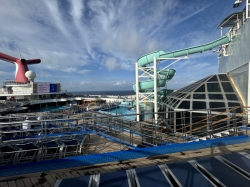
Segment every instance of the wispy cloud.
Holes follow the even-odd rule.
[[[103,90],[124,88],[133,89],[135,61],[141,56],[147,53],[158,50],[171,51],[211,41],[218,38],[220,33],[216,29],[219,20],[231,11],[231,0],[227,2],[222,2],[218,0],[210,1],[191,0],[187,2],[179,0],[135,1],[124,0],[120,1],[114,0],[105,1],[97,0],[52,0],[37,1],[29,0],[2,0],[0,8],[0,22],[1,26],[0,45],[0,51],[7,54],[17,57],[21,54],[23,58],[29,59],[34,58],[41,58],[42,64],[28,67],[37,73],[39,81],[46,80],[57,76],[63,82],[71,82],[63,85],[69,89],[84,89],[76,86],[76,84],[81,84],[87,89],[99,89]],[[193,77],[187,81],[196,80],[202,75],[201,71],[197,72],[198,69],[210,69],[204,73],[216,71],[216,55],[208,52],[193,57],[186,61],[173,66],[177,71],[176,77],[168,84],[175,87],[174,82],[183,83],[182,76],[186,76],[190,73]],[[13,72],[14,65],[1,62],[1,71]],[[112,80],[111,84],[105,82],[111,76],[120,77]],[[4,78],[0,72],[0,79]]]

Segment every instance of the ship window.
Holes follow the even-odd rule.
[[[197,101],[193,101],[193,109],[206,109],[206,102]]]
[[[206,82],[218,82],[217,76],[215,75]]]
[[[226,94],[227,99],[230,100],[236,100],[237,102],[238,99],[236,95],[234,94]]]
[[[182,101],[178,108],[185,109],[190,109],[190,101]]]
[[[220,85],[219,87],[219,83],[207,83],[208,92],[221,92]]]
[[[224,91],[225,92],[234,92],[234,91],[230,83],[231,82],[224,82],[220,83],[222,84]]]
[[[200,86],[195,92],[205,92],[205,85],[204,84]]]
[[[208,94],[209,98],[210,99],[219,100],[223,100],[223,98],[222,94]]]
[[[224,74],[219,74],[219,77],[221,81],[229,81],[228,77]]]
[[[206,99],[205,94],[193,94],[193,99],[205,99],[205,97]]]

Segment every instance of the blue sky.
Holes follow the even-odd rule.
[[[220,37],[220,30],[216,28],[222,20],[231,13],[243,10],[243,5],[236,9],[232,9],[234,0],[139,0],[45,0],[38,1],[30,0],[1,0],[0,15],[1,32],[0,37],[0,52],[17,57],[21,56],[26,59],[39,58],[43,61],[38,65],[29,66],[30,70],[35,71],[37,75],[36,81],[50,82],[57,81],[62,81],[62,89],[73,91],[132,90],[132,85],[135,81],[135,62],[140,56],[153,51],[162,50],[167,52],[210,42]],[[201,54],[190,55],[188,60],[182,60],[172,66],[177,72],[174,78],[168,83],[167,88],[172,89],[177,89],[211,74],[216,73],[218,65],[216,53],[209,51]],[[15,65],[0,60],[0,81],[7,79],[14,79]],[[166,60],[160,64],[159,68],[167,66],[170,62]]]

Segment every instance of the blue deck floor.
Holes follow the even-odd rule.
[[[132,150],[105,153],[83,156],[67,157],[69,158],[51,160],[38,162],[27,163],[14,165],[2,166],[0,168],[0,177],[5,177],[25,174],[37,172],[42,172],[51,170],[64,169],[76,167],[87,166],[104,163],[121,161],[123,160],[127,160],[146,157],[155,156],[164,154],[168,154],[193,150],[223,146],[241,143],[250,142],[249,136],[245,135],[243,136],[222,138],[210,140],[195,142],[176,144],[165,146],[154,147],[146,148],[141,149],[139,148]]]

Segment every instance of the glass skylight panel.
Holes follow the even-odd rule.
[[[205,92],[205,85],[204,84],[202,85],[196,90],[194,91],[197,92]]]
[[[190,101],[182,101],[179,106],[178,108],[181,109],[190,109]]]
[[[241,105],[239,98],[235,92],[226,74],[219,74],[217,75],[212,75],[205,78],[201,80],[187,86],[179,90],[168,95],[165,102],[170,108],[189,109],[199,109],[214,108],[218,111],[223,110],[217,108],[224,108],[228,106],[230,107],[239,106]],[[227,101],[230,101],[227,105]]]
[[[179,93],[175,96],[178,98],[181,98],[183,95],[183,93]],[[185,94],[184,93],[184,95],[185,95]]]
[[[234,91],[230,83],[231,82],[223,82],[221,83],[224,90],[224,92],[234,92]]]
[[[205,102],[201,101],[193,101],[193,109],[206,109],[207,107],[206,106],[206,102],[204,101]]]
[[[178,101],[174,103],[173,106],[174,107],[178,106],[176,105],[179,104],[180,100],[176,100]]]
[[[180,90],[173,92],[168,95],[169,96],[174,96],[180,93]]]
[[[215,74],[214,76],[210,78],[207,82],[218,82],[217,76]]]
[[[226,94],[227,101],[228,100],[232,100],[237,101],[238,99],[236,95],[237,94]]]
[[[193,94],[193,99],[206,99],[206,95],[204,94]]]
[[[228,102],[228,106],[231,107],[235,107],[240,106],[240,103],[238,103]]]
[[[223,100],[223,95],[221,94],[208,94],[209,99],[214,100]]]
[[[242,104],[238,103],[228,102],[228,106],[231,108],[236,107],[238,107]],[[236,110],[237,114],[238,113],[242,112],[242,110],[243,109],[239,108],[237,109]]]
[[[209,102],[210,108],[221,108],[225,107],[225,103],[223,102]]]
[[[221,92],[221,87],[220,89],[219,83],[207,83],[207,86],[208,92]]]
[[[220,74],[218,75],[220,79],[220,81],[229,81],[229,80],[226,74]]]

